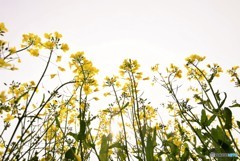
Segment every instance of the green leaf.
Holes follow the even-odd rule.
[[[236,103],[231,106],[229,107],[240,107],[240,104]]]
[[[184,132],[180,124],[179,123],[178,121],[178,125],[177,123],[179,131],[181,136],[185,135],[184,134]]]
[[[25,95],[29,93],[29,91],[24,92],[22,95],[21,95],[15,100],[14,101],[15,105],[16,104],[20,101],[21,98],[25,96]]]
[[[226,107],[226,109],[225,107],[223,113],[225,120],[225,126],[223,126],[227,129],[231,129],[232,127],[232,113],[230,109]]]
[[[144,137],[145,135],[147,131],[146,127],[147,129],[145,122],[144,125],[142,127],[142,133]]]
[[[58,128],[62,128],[60,126],[60,122],[58,118],[58,116],[55,116],[56,125]]]
[[[213,137],[215,141],[216,142],[213,142],[214,147],[216,150],[216,152],[233,152],[233,149],[231,147],[232,142],[227,135],[225,135],[224,129],[223,129],[218,126],[216,127],[218,128],[212,128],[211,130],[211,134]]]
[[[189,154],[190,156],[189,149],[190,148],[186,147],[184,153],[181,157],[181,161],[185,161],[189,159]]]
[[[240,129],[240,121],[237,121],[238,128]]]
[[[125,108],[129,105],[129,102],[128,102],[122,107]]]
[[[119,148],[123,149],[125,147],[123,146],[122,145],[120,142],[116,142],[114,143],[110,146],[109,145],[109,149],[114,148]]]
[[[179,149],[173,142],[169,141],[164,141],[164,143],[165,145],[170,147],[171,151],[171,153],[174,157],[175,156],[178,154],[179,150]]]
[[[109,147],[108,143],[108,139],[105,134],[104,136],[103,134],[101,142],[101,146],[100,150],[99,155],[101,161],[108,161],[108,151]]]
[[[84,140],[85,138],[86,124],[87,123],[83,120],[81,120],[80,123],[80,127],[79,138],[80,140]]]
[[[203,109],[202,108],[201,115],[201,121],[200,121],[202,126],[206,126],[207,124],[207,118],[206,111]]]
[[[213,121],[215,120],[216,116],[215,114],[211,116],[209,120],[207,120],[207,126],[210,126]]]
[[[226,141],[220,139],[219,138],[218,143],[224,151],[224,152],[229,153],[234,153],[234,149],[232,148],[231,143],[227,143]]]
[[[156,128],[157,127],[154,128],[153,137],[152,139],[154,147],[157,146],[156,138],[157,134],[156,130],[157,132]]]
[[[148,133],[147,138],[146,153],[146,157],[147,161],[153,161],[154,159],[153,152],[154,154],[154,147],[151,135],[149,134]]]
[[[220,98],[220,94],[218,89],[216,93],[215,92],[215,96],[217,100],[218,101],[222,100]]]
[[[68,160],[68,159],[73,160],[75,159],[75,154],[74,156],[76,149],[75,147],[71,147],[70,149],[66,151],[65,155],[65,159]]]
[[[220,104],[220,108],[223,106],[226,100],[227,96],[226,92],[224,92],[224,98],[222,102]]]

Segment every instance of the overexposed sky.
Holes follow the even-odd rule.
[[[170,1],[162,0],[99,0],[41,0],[37,1],[29,0],[0,0],[1,5],[0,16],[0,21],[5,23],[9,30],[8,36],[13,41],[19,42],[23,33],[33,32],[41,35],[46,32],[51,32],[58,31],[64,35],[63,39],[70,44],[71,51],[84,50],[88,56],[94,58],[97,65],[113,65],[115,61],[119,64],[125,57],[138,58],[140,62],[149,63],[163,63],[167,60],[167,64],[177,60],[182,60],[188,55],[194,53],[205,55],[211,60],[221,63],[236,64],[240,58],[239,54],[240,50],[240,0],[168,0]]]
[[[94,65],[105,75],[117,74],[118,68],[124,58],[129,58],[138,59],[145,73],[150,71],[150,67],[157,63],[164,68],[172,62],[181,65],[185,63],[184,58],[193,53],[207,56],[208,62],[217,62],[225,68],[234,65],[239,65],[240,55],[240,0],[138,0],[40,0],[36,1],[32,0],[0,0],[1,7],[0,12],[0,21],[4,22],[9,30],[5,37],[10,41],[10,45],[16,45],[20,43],[22,38],[21,34],[31,32],[42,35],[46,32],[52,32],[57,31],[63,34],[62,42],[67,42],[71,49],[69,53],[80,51],[85,51],[87,58],[93,61]],[[33,77],[37,79],[40,75],[34,71],[45,67],[35,65],[35,60],[32,58],[24,61],[30,65],[25,67],[25,72],[19,74],[23,77]],[[8,76],[3,78],[15,79],[17,76],[5,71]]]

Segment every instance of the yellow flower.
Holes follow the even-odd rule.
[[[30,49],[28,50],[29,52],[32,56],[37,56],[35,57],[39,56],[39,50],[37,49]]]
[[[117,87],[120,87],[121,85],[119,81],[117,81],[116,84]]]
[[[219,77],[221,75],[219,74],[223,72],[223,69],[219,66],[216,64],[213,65],[216,67],[216,75],[214,76]]]
[[[65,71],[65,68],[58,66],[58,69],[63,72]]]
[[[71,57],[73,59],[78,59],[82,57],[83,57],[84,53],[85,52],[76,52],[78,53],[71,54],[70,58]]]
[[[106,76],[105,79],[106,82],[105,82],[103,86],[106,87],[104,86],[109,86],[114,85],[117,80],[118,77],[114,76],[110,78],[111,77]]]
[[[57,58],[56,62],[60,62],[62,58],[62,56],[57,56]]]
[[[51,39],[52,38],[52,34],[51,33],[49,34],[50,33],[45,33],[44,36],[46,39]]]
[[[203,61],[206,57],[204,56],[202,57],[196,54],[193,54],[191,55],[185,59],[188,63],[194,63],[195,61],[199,62]]]
[[[95,92],[99,91],[99,89],[97,88],[95,88],[94,91]]]
[[[33,86],[35,86],[35,82],[34,81],[30,81],[30,85]]]
[[[172,73],[176,74],[174,76],[177,78],[181,78],[182,76],[182,71],[178,68],[180,67],[175,66],[174,64],[170,64],[170,67],[166,69],[168,73]]]
[[[240,66],[234,66],[229,70],[227,70],[228,74],[232,75],[230,76],[233,77],[238,76],[237,71],[239,67]]]
[[[8,29],[6,28],[4,23],[2,21],[0,24],[0,32],[4,32],[2,33],[7,32],[8,32]]]
[[[84,88],[83,88],[86,95],[90,94],[92,91],[89,85],[85,85]]]
[[[112,95],[108,92],[107,92],[103,94],[106,98],[108,95]]]
[[[0,67],[8,67],[12,65],[8,63],[4,60],[4,59],[0,58]]]
[[[181,143],[182,145],[181,139],[175,138],[174,137],[173,142],[177,147],[180,147]]]
[[[62,35],[60,33],[56,32],[55,31],[54,36],[58,39],[62,38]]]
[[[9,114],[7,114],[7,116],[4,120],[4,122],[9,122],[14,119],[14,116],[13,116]]]
[[[69,50],[69,48],[68,44],[63,43],[61,46],[61,49],[65,52]]]
[[[154,65],[156,66],[151,67],[151,69],[153,72],[157,72],[159,67],[159,64]]]
[[[100,99],[97,97],[93,97],[94,100],[97,101]]]
[[[5,101],[6,103],[7,96],[6,98],[5,91],[2,91],[0,94],[0,102],[4,103]]]
[[[10,54],[16,53],[16,47],[13,47],[9,49]]]
[[[74,153],[74,156],[77,161],[81,161],[80,155],[79,157],[78,155]]]
[[[176,78],[181,78],[182,76],[182,71],[180,70],[178,70],[175,75]]]
[[[48,41],[44,43],[44,46],[48,49],[53,49],[55,44],[54,42]]]
[[[13,66],[9,69],[13,71],[15,70],[18,70],[18,68],[14,66]]]
[[[144,73],[140,72],[138,72],[136,73],[136,77],[138,80],[142,79],[142,74]]]
[[[130,72],[134,73],[139,69],[140,65],[137,61],[138,60],[125,59],[122,64],[119,68],[120,68],[120,74],[123,75],[126,71],[130,71]]]
[[[28,45],[32,44],[37,47],[41,47],[41,38],[39,36],[32,33],[28,33],[30,34],[23,34],[23,37],[22,42],[25,43],[25,41]],[[26,47],[26,45],[23,45],[23,47]]]
[[[205,79],[205,77],[207,74],[208,73],[204,70],[198,71],[200,70],[189,68],[187,68],[188,72],[187,70],[187,75],[189,80],[193,79],[197,79],[201,81]]]
[[[50,78],[53,79],[56,75],[57,74],[50,74]]]

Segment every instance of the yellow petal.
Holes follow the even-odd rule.
[[[50,78],[53,79],[56,75],[57,74],[50,74]]]
[[[58,66],[58,69],[63,72],[65,71],[65,68]]]
[[[62,56],[57,56],[57,58],[56,62],[60,62],[62,58]]]

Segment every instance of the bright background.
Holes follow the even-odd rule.
[[[234,0],[152,0],[70,0],[41,0],[37,1],[31,0],[0,0],[1,7],[0,12],[0,21],[4,22],[9,31],[4,38],[10,41],[10,46],[19,45],[22,38],[22,34],[31,32],[42,35],[46,32],[60,32],[63,36],[62,42],[67,42],[71,49],[69,53],[80,51],[85,51],[86,55],[100,71],[101,76],[117,74],[118,68],[124,58],[138,59],[143,71],[146,75],[150,74],[150,67],[157,63],[160,63],[160,68],[164,69],[168,64],[173,63],[180,65],[184,64],[184,58],[194,53],[207,56],[207,62],[217,62],[225,69],[235,65],[239,65],[240,55],[240,0]],[[23,60],[24,66],[19,65],[20,72],[1,71],[0,82],[19,79],[37,80],[40,76],[38,71],[42,70],[45,66],[36,64],[36,59],[32,58]],[[146,92],[155,96],[151,89]],[[219,82],[219,87],[224,86],[226,84]],[[24,52],[20,55],[24,57]],[[233,92],[234,95],[238,94]]]
[[[89,57],[93,59],[97,66],[107,71],[121,63],[123,58],[129,57],[138,59],[147,66],[157,63],[168,63],[177,61],[181,61],[190,54],[195,53],[206,55],[209,60],[218,62],[221,64],[235,64],[239,63],[240,39],[240,0],[203,0],[199,1],[195,0],[151,0],[147,1],[143,0],[71,0],[43,0],[39,1],[27,0],[0,0],[1,7],[0,14],[0,21],[4,22],[10,31],[7,35],[13,43],[19,43],[21,39],[21,34],[32,32],[42,35],[46,32],[51,32],[58,31],[64,35],[63,40],[69,43],[72,51],[80,50],[84,50]]]

